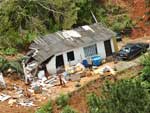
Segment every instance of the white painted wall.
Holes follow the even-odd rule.
[[[98,55],[99,55],[103,58],[106,58],[106,54],[105,50],[104,41],[99,42],[97,43],[97,47]]]
[[[63,55],[64,63],[64,65],[68,65],[69,64],[73,65],[78,64],[76,63],[83,61],[81,60],[85,58],[84,54],[83,47],[78,47],[80,48],[74,48],[76,49],[66,51],[61,53],[56,54],[50,61],[47,65],[47,69],[50,74],[55,74],[56,72],[56,56]],[[67,52],[72,52],[70,51],[74,51],[74,55],[75,59],[74,61],[68,62],[67,56]]]
[[[70,62],[71,66],[72,65],[78,64],[76,63],[83,61],[81,60],[85,59],[85,57],[83,47],[81,47],[77,48],[74,48],[76,49],[66,51],[61,53],[56,54],[50,61],[47,65],[47,69],[50,74],[55,74],[56,72],[56,56],[63,55],[64,63],[66,65],[70,64],[69,63],[67,57],[67,52],[75,51],[74,52],[74,54],[75,60]],[[102,58],[106,58],[106,54],[104,45],[104,41],[100,41],[102,42],[99,42],[95,45],[97,45],[98,56],[99,54]],[[113,41],[111,38],[111,44],[112,50],[114,53],[114,48]],[[87,46],[83,46],[85,47],[88,46],[90,45],[85,45]],[[89,44],[92,45],[94,44]]]

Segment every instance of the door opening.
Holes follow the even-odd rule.
[[[111,41],[109,40],[105,40],[107,41],[104,41],[105,50],[106,54],[107,57],[112,55],[112,54]]]
[[[56,68],[64,66],[64,62],[63,55],[58,55],[60,56],[56,56]]]

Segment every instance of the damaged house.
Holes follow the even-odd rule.
[[[106,28],[99,23],[96,23],[92,25],[87,25],[83,26],[70,30],[59,31],[55,33],[46,35],[47,36],[40,37],[33,41],[35,42],[31,44],[29,48],[32,51],[29,51],[28,55],[27,53],[28,59],[26,62],[26,66],[31,62],[36,62],[38,66],[39,65],[45,62],[47,70],[50,74],[55,74],[58,67],[67,65],[69,64],[74,65],[83,60],[94,55],[98,55],[102,57],[102,58],[106,58],[108,56],[112,55],[112,53],[117,51],[117,44],[115,38],[115,33],[112,31]]]

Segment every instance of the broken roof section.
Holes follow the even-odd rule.
[[[55,33],[47,35],[39,38],[33,41],[35,42],[31,44],[29,48],[29,49],[34,50],[39,50],[37,51],[36,51],[33,58],[40,64],[46,60],[50,57],[58,53],[60,53],[69,50],[79,47],[80,47],[93,43],[100,41],[108,40],[108,39],[112,38],[115,34],[114,32],[106,28],[99,23],[95,23],[97,24],[89,25],[90,26],[87,25],[83,26],[70,30],[59,31]]]

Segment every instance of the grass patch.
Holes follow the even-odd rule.
[[[60,109],[61,108],[62,108],[68,105],[69,98],[70,98],[68,94],[64,95],[66,94],[60,94],[60,96],[56,99],[56,103]]]
[[[73,107],[67,106],[65,107],[64,107],[61,113],[77,113],[77,111],[72,108]]]
[[[52,105],[51,101],[48,101],[48,103],[44,105],[39,109],[34,113],[53,113],[52,109]]]

